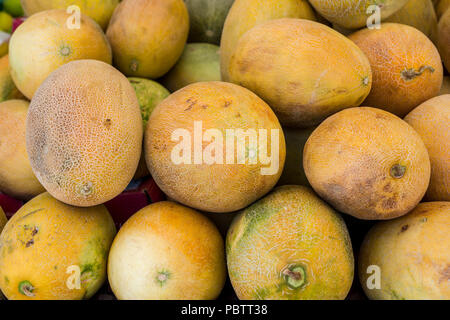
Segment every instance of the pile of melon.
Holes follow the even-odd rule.
[[[89,299],[151,300],[246,299],[296,300],[367,299],[450,299],[450,2],[425,0],[347,1],[329,0],[96,0],[88,1],[22,0],[14,4],[26,15],[16,22],[0,66],[0,289],[6,299],[30,300]]]

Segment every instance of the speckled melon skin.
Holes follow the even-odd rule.
[[[201,82],[187,86],[171,95],[157,106],[151,116],[146,129],[144,147],[147,165],[152,176],[157,184],[168,196],[176,201],[197,209],[209,212],[232,212],[243,208],[255,201],[271,190],[278,180],[283,169],[285,157],[285,142],[283,132],[276,116],[267,104],[249,90],[233,84],[222,82]],[[257,150],[254,157],[259,157],[256,164],[249,163],[249,153],[245,155],[245,164],[237,164],[237,147],[234,148],[234,162],[228,165],[225,160],[223,164],[208,164],[204,161],[200,164],[194,164],[194,152],[191,153],[192,164],[174,164],[171,159],[172,151],[179,143],[171,138],[175,129],[186,129],[194,140],[194,121],[202,121],[203,132],[209,129],[218,129],[223,133],[224,139],[223,155],[225,159],[226,129],[260,130],[265,128],[268,132],[268,156],[273,152],[270,141],[271,129],[278,130],[279,135],[278,150],[278,166],[273,174],[263,175],[261,170],[270,166],[262,164]],[[205,142],[202,146],[202,153],[209,144]]]
[[[421,103],[439,94],[443,78],[443,69],[438,50],[431,41],[422,32],[410,26],[394,23],[383,23],[380,30],[362,29],[348,37],[357,44],[369,59],[373,75],[372,90],[363,104],[367,106],[383,109],[398,116],[403,117]]]
[[[230,60],[240,39],[247,31],[260,24],[269,20],[284,18],[299,18],[313,20],[317,20],[314,11],[307,0],[235,0],[230,10],[225,22],[221,39],[221,72],[223,81],[229,81],[229,71],[228,71]]]
[[[428,187],[430,179],[430,161],[426,147],[418,133],[403,120],[383,110],[366,107],[358,107],[344,110],[330,117],[318,126],[309,138],[304,148],[303,165],[307,178],[316,192],[326,201],[339,211],[360,219],[373,220],[391,219],[408,213],[420,202]]]
[[[135,173],[141,153],[143,132],[140,108],[133,88],[125,76],[108,64],[93,60],[78,60],[63,66],[50,75],[39,89],[31,102],[27,119],[27,149],[33,170],[40,182],[55,198],[66,203],[78,206],[91,206],[103,203],[113,198],[125,189]]]
[[[324,17],[328,20],[345,28],[354,29],[366,26],[369,16],[366,12],[371,5],[380,5],[381,9],[380,11],[382,20],[390,16],[403,7],[409,0],[332,0],[310,0],[311,5]]]
[[[371,68],[368,60],[361,50],[351,41],[336,31],[320,23],[303,19],[284,18],[265,22],[255,27],[242,36],[231,58],[228,71],[231,82],[241,85],[254,92],[271,106],[282,124],[286,126],[303,128],[317,125],[328,116],[345,108],[356,107],[362,103],[369,93],[371,86]]]
[[[108,259],[108,278],[112,289],[116,297],[121,300],[199,300],[216,299],[224,286],[226,275],[226,267],[223,240],[215,225],[204,216],[192,209],[183,206],[174,202],[165,201],[152,204],[144,208],[130,218],[122,227],[114,240]]]
[[[170,70],[182,54],[189,33],[189,16],[185,3],[181,0],[128,0],[120,3],[114,12],[107,30],[107,35],[114,53],[114,64],[121,72],[128,76],[141,77],[153,79],[159,78]]]
[[[10,100],[0,103],[0,191],[10,195],[16,198],[27,200],[45,191],[43,187],[39,182],[33,172],[28,157],[26,149],[26,137],[25,132],[27,112],[29,106],[29,102],[24,100]]]
[[[106,28],[115,8],[121,0],[21,0],[21,3],[26,16],[30,16],[38,12],[53,9],[62,9],[66,10],[69,6],[74,5],[78,6],[83,14],[85,14],[95,20],[104,30]]]
[[[7,54],[0,59],[0,102],[7,101],[5,100],[21,99],[25,98],[17,88],[12,80],[10,72],[9,57]]]
[[[239,299],[316,300],[344,299],[349,291],[353,280],[354,268],[354,259],[349,235],[344,221],[335,211],[313,193],[309,188],[301,186],[283,186],[277,188],[267,196],[242,211],[235,219],[227,234],[226,247],[228,270],[233,287]],[[292,266],[299,266],[305,270],[304,282],[302,286],[296,288],[288,287],[283,271]]]
[[[450,252],[449,248],[450,238],[450,202],[425,202],[420,204],[411,212],[400,218],[379,223],[372,228],[366,236],[360,251],[358,272],[362,287],[369,298],[375,300],[450,300],[449,276],[450,272]],[[380,289],[369,289],[367,284],[372,272],[367,273],[367,268],[372,265],[380,267]]]
[[[27,19],[14,33],[11,38],[9,48],[9,55],[11,71],[11,75],[17,87],[30,101],[37,89],[50,74],[59,67],[71,61],[83,59],[95,59],[111,64],[112,60],[112,53],[106,37],[100,27],[89,17],[82,15],[80,29],[70,29],[66,23],[70,16],[65,10],[52,10],[38,13]]]
[[[0,288],[7,298],[13,300],[71,300],[88,299],[100,288],[106,278],[106,262],[110,246],[116,232],[114,222],[104,205],[88,208],[80,208],[67,205],[53,198],[50,194],[46,192],[34,198],[23,206],[7,223],[0,237]],[[80,289],[70,289],[66,284],[73,272],[66,273],[69,266],[78,266],[81,275]],[[29,290],[19,290],[20,284],[26,281],[30,284]]]
[[[440,54],[441,54],[442,60],[448,72],[450,69],[450,7],[443,15],[440,19],[438,27],[438,46]]]
[[[405,121],[409,124],[419,133],[427,148],[430,157],[431,167],[431,180],[426,195],[427,201],[450,201],[450,150],[449,146],[450,142],[450,94],[446,94],[431,99],[423,103],[413,110],[405,117]]]

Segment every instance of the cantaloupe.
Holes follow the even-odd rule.
[[[436,44],[437,38],[437,25],[438,21],[436,13],[433,4],[431,0],[409,0],[406,5],[391,16],[383,21],[387,22],[391,22],[409,25],[416,28],[422,32]]]
[[[349,36],[361,49],[365,53],[369,60],[372,68],[373,76],[372,90],[363,104],[372,107],[381,108],[397,115],[403,117],[414,108],[421,103],[439,94],[443,77],[443,69],[439,52],[431,41],[422,32],[410,26],[394,23],[383,23],[380,29],[363,29]]]
[[[324,120],[310,136],[304,148],[303,165],[307,178],[316,192],[336,209],[360,219],[374,220],[379,219],[391,219],[405,214],[411,210],[420,202],[428,187],[430,179],[430,161],[426,147],[418,133],[403,120],[383,110],[365,107],[344,110]]]
[[[49,193],[43,193],[25,204],[9,221],[0,236],[0,288],[7,298],[11,300],[71,300],[88,299],[100,288],[106,278],[106,264],[108,253],[116,231],[114,223],[106,208],[102,205],[90,208],[80,208],[67,205],[51,197]]]
[[[230,212],[244,208],[271,190],[278,180],[282,172],[285,158],[285,142],[283,132],[276,116],[267,104],[249,90],[233,84],[221,82],[200,82],[188,86],[174,93],[158,105],[151,115],[145,134],[145,153],[147,165],[152,176],[160,188],[171,198],[178,202],[197,209],[209,212]]]
[[[409,0],[385,0],[381,1],[377,0],[310,0],[311,5],[324,17],[328,20],[341,26],[350,29],[360,28],[366,26],[368,19],[377,11],[371,10],[371,6],[378,5],[380,9],[379,11],[381,20],[387,18],[402,8]]]
[[[62,65],[74,60],[87,59],[93,59],[103,61],[110,64],[112,62],[111,49],[101,28],[89,17],[81,14],[80,28],[70,28],[67,22],[70,16],[65,10],[51,10],[38,13],[29,18],[23,23],[18,28],[12,35],[9,48],[10,52],[9,57],[12,77],[17,87],[27,98],[31,100],[35,92],[45,79],[55,70]]]
[[[374,226],[367,235],[361,247],[359,259],[359,276],[362,287],[369,298],[377,300],[450,300],[449,282],[450,278],[450,252],[449,248],[450,238],[450,202],[425,202],[419,204],[412,212],[400,218],[389,221],[381,222]]]
[[[441,53],[442,60],[448,72],[450,69],[450,8],[443,14],[439,22],[438,29],[438,44],[440,55]]]
[[[62,9],[67,10],[69,7],[74,5],[79,7],[81,12],[92,18],[94,20],[105,30],[107,26],[115,8],[121,0],[88,0],[90,1],[82,0],[20,0],[26,16],[30,16],[38,12],[53,9]]]
[[[94,60],[77,60],[69,63],[59,68],[48,77],[36,93],[30,105],[27,120],[27,149],[33,170],[39,180],[52,195],[59,200],[72,205],[81,206],[91,206],[103,203],[116,196],[124,190],[134,175],[141,155],[143,131],[141,113],[134,89],[125,76],[108,64]]]
[[[121,228],[113,242],[108,261],[108,279],[115,296],[121,300],[197,300],[214,299],[218,297],[225,283],[226,269],[223,239],[214,224],[201,214],[194,210],[173,202],[164,201],[152,204],[144,208],[130,218]]]
[[[17,198],[27,200],[45,191],[33,173],[27,153],[25,132],[26,120],[29,102],[22,100],[10,100],[0,103],[0,191]]]
[[[285,186],[277,188],[267,196],[240,212],[229,229],[226,241],[227,264],[230,280],[239,299],[298,300],[320,300],[343,299],[347,296],[353,280],[354,268],[354,261],[352,247],[346,226],[342,218],[308,188],[301,186]]]
[[[17,88],[12,80],[10,72],[9,58],[8,54],[0,58],[0,102],[7,101],[5,100],[21,99],[25,98]]]
[[[127,0],[120,3],[114,12],[107,30],[107,36],[113,49],[115,66],[123,73],[128,76],[142,77],[154,79],[162,76],[170,70],[182,54],[189,33],[189,15],[183,0]]]
[[[299,18],[313,20],[317,20],[314,12],[307,0],[235,0],[226,19],[221,39],[221,72],[223,81],[229,81],[228,69],[230,60],[239,41],[242,35],[255,26],[266,21],[276,19],[288,17],[291,18]]]
[[[312,21],[301,19],[284,18],[265,22],[255,27],[242,36],[231,58],[228,71],[231,82],[244,86],[258,95],[270,105],[283,125],[294,127],[310,127],[318,124],[328,116],[345,108],[359,106],[368,95],[371,87],[371,68],[368,60],[362,51],[351,41],[336,31],[322,24]]]
[[[220,48],[216,45],[205,43],[191,43],[186,45],[185,50],[175,66],[169,71],[161,81],[172,93],[192,83],[208,81],[221,81],[220,66]]]
[[[220,42],[222,32],[225,20],[232,5],[235,0],[184,0],[189,13],[190,23],[189,42],[205,42],[218,45]]]
[[[405,121],[413,127],[418,132],[425,144],[429,154],[431,165],[431,178],[429,187],[426,194],[426,199],[430,201],[450,201],[450,150],[449,146],[450,138],[450,94],[446,94],[431,99],[423,103],[413,110],[405,117]]]

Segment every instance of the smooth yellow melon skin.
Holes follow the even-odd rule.
[[[30,101],[38,88],[48,76],[59,67],[71,61],[83,59],[91,59],[103,61],[112,64],[112,53],[106,37],[100,27],[89,17],[82,15],[79,29],[70,29],[66,23],[70,16],[63,10],[51,10],[38,13],[27,19],[14,33],[11,38],[9,48],[9,54],[11,70],[11,75],[18,88]]]
[[[276,116],[266,103],[250,91],[234,84],[222,82],[199,82],[185,87],[172,94],[155,108],[146,127],[144,148],[147,165],[152,176],[163,192],[176,201],[191,207],[208,212],[230,212],[242,209],[258,199],[271,190],[278,180],[283,169],[285,158],[285,142],[283,132]],[[245,158],[238,160],[238,144],[235,139],[232,163],[226,163],[226,133],[228,129],[256,130],[267,129],[267,145],[258,144],[258,150],[251,150],[247,138]],[[210,164],[203,160],[198,164],[194,163],[195,154],[204,155],[206,149],[215,138],[211,139],[210,143],[202,142],[201,151],[194,150],[194,124],[197,120],[202,122],[202,134],[211,129],[218,129],[223,135],[222,164],[215,161]],[[191,164],[175,164],[172,160],[172,153],[175,147],[188,139],[173,139],[172,134],[179,129],[186,129],[191,139]],[[277,147],[278,157],[272,160],[273,167],[260,161],[260,151],[267,147],[267,155],[273,155]],[[278,135],[278,142],[274,140],[274,149],[271,138],[272,132]],[[263,174],[265,169],[270,172]],[[254,158],[256,163],[250,163]],[[212,150],[210,154],[217,152]]]
[[[450,69],[450,7],[443,15],[440,19],[438,27],[438,46],[440,54],[441,54],[442,60],[448,72]]]
[[[128,76],[156,79],[167,73],[174,65],[181,55],[187,40],[189,29],[189,16],[186,6],[182,0],[135,0],[131,1],[124,1],[120,3],[114,13],[107,30],[107,36],[111,44],[114,55],[114,63],[121,72]]]
[[[380,9],[381,18],[382,20],[387,18],[402,8],[409,0],[382,0],[384,1],[375,0],[310,0],[311,5],[324,17],[328,20],[341,26],[342,27],[350,29],[354,29],[363,27],[367,25],[367,19],[374,13],[366,14],[370,6],[379,4],[382,5]]]
[[[420,204],[410,213],[400,218],[379,223],[372,228],[367,235],[361,247],[359,259],[359,276],[363,289],[369,298],[375,300],[450,300],[449,278],[450,264],[450,252],[449,248],[450,238],[449,230],[450,226],[450,202],[425,202]],[[368,266],[378,266],[380,270],[380,289],[369,289],[368,284],[372,285],[374,280],[368,279],[374,272],[367,272]]]
[[[446,94],[431,99],[423,103],[413,110],[405,117],[405,121],[413,127],[418,132],[425,144],[429,154],[431,165],[431,180],[426,195],[427,201],[450,201],[450,148],[448,147],[450,139],[450,94]]]
[[[226,18],[221,39],[220,47],[221,53],[221,72],[223,81],[229,81],[229,73],[228,69],[231,58],[240,39],[247,31],[264,22],[271,20],[283,18],[298,18],[312,20],[317,20],[314,12],[307,0],[235,0]]]
[[[215,225],[204,216],[194,210],[173,202],[166,201],[152,204],[144,208],[134,215],[123,225],[115,238],[109,255],[108,266],[108,278],[112,289],[116,297],[121,300],[204,300],[217,298],[224,286],[226,275],[226,266],[223,240]]]
[[[266,22],[255,27],[242,36],[232,56],[228,70],[231,82],[244,86],[255,93],[270,105],[283,125],[294,127],[310,127],[318,124],[328,116],[345,108],[360,106],[369,93],[371,86],[371,68],[368,60],[361,50],[351,41],[336,31],[322,24],[310,20],[285,18]]]
[[[318,126],[309,138],[305,146],[303,156],[303,165],[307,178],[316,192],[336,209],[360,219],[373,220],[391,219],[405,214],[412,210],[422,199],[428,187],[430,178],[430,161],[426,147],[419,134],[403,120],[383,110],[367,107],[358,107],[344,110],[330,117]]]
[[[49,76],[37,92],[30,105],[27,121],[27,149],[33,170],[40,182],[54,197],[63,202],[78,206],[91,206],[103,203],[113,198],[123,191],[131,180],[136,170],[141,155],[143,132],[141,112],[135,92],[127,78],[110,65],[96,60],[78,60],[64,65]]]
[[[24,100],[9,100],[4,102],[0,103],[0,191],[10,195],[16,198],[27,200],[45,191],[45,190],[33,173],[26,149],[26,120],[29,102]]]
[[[7,298],[11,300],[71,300],[88,299],[100,288],[106,278],[106,262],[110,246],[116,232],[114,223],[108,211],[103,205],[89,208],[80,208],[67,205],[53,198],[50,194],[46,192],[34,198],[23,206],[7,223],[0,237],[0,288]],[[79,267],[80,275],[80,288],[73,287],[76,283],[71,276],[76,274],[68,268],[72,266]]]
[[[347,296],[353,280],[354,268],[354,259],[349,235],[344,221],[335,211],[313,193],[309,188],[301,186],[283,186],[277,188],[267,196],[240,212],[229,229],[226,241],[226,247],[228,270],[233,287],[239,299],[298,300],[322,300],[343,299]],[[286,269],[298,267],[304,270],[300,283],[289,286]]]
[[[5,100],[21,99],[25,98],[17,88],[12,80],[10,72],[9,57],[7,54],[0,59],[0,102],[7,101]]]
[[[30,16],[38,12],[54,9],[66,9],[70,6],[74,5],[79,7],[82,13],[90,17],[100,25],[105,30],[116,6],[119,4],[120,0],[21,0],[22,7],[26,16]]]

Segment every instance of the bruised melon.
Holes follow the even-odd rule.
[[[349,36],[361,49],[369,59],[373,74],[372,90],[363,104],[372,107],[381,108],[398,116],[403,117],[414,108],[421,103],[439,94],[443,77],[443,69],[439,52],[431,41],[422,32],[410,26],[394,23],[382,23],[380,29],[363,29]]]
[[[74,60],[87,59],[99,60],[111,64],[112,60],[111,49],[101,28],[89,17],[81,14],[80,23],[80,28],[69,28],[67,21],[70,16],[65,10],[51,10],[38,13],[29,18],[16,29],[11,38],[9,49],[11,75],[17,87],[27,98],[31,100],[35,92],[45,79],[55,70],[62,65]]]
[[[285,18],[266,22],[255,27],[242,36],[231,59],[228,71],[231,82],[244,86],[255,93],[270,105],[283,125],[294,127],[310,127],[318,124],[328,116],[345,108],[359,106],[368,95],[371,87],[371,70],[369,62],[361,50],[351,41],[336,31],[322,24],[307,20]]]
[[[373,220],[378,219],[391,219],[405,214],[414,208],[420,201],[428,188],[430,177],[430,161],[426,147],[420,136],[414,129],[401,119],[383,110],[365,107],[344,110],[330,117],[320,124],[308,139],[304,149],[303,164],[307,178],[316,192],[325,200],[338,210],[361,219]]]
[[[413,110],[405,117],[405,121],[409,124],[419,133],[427,148],[430,157],[431,167],[431,178],[429,187],[426,194],[427,201],[450,201],[450,150],[449,146],[450,140],[450,94],[445,94],[431,99],[423,103]]]
[[[50,75],[36,93],[30,105],[27,120],[27,149],[33,170],[39,180],[54,197],[68,204],[79,206],[91,206],[106,202],[122,192],[131,180],[136,170],[141,153],[143,129],[140,108],[133,88],[125,76],[108,64],[93,60],[79,60],[64,65]]]
[[[231,58],[238,43],[240,38],[249,30],[255,26],[266,21],[288,17],[291,18],[299,18],[312,20],[316,20],[315,14],[308,1],[304,0],[235,0],[226,19],[221,39],[221,72],[223,81],[229,81],[229,73],[228,69]]]

